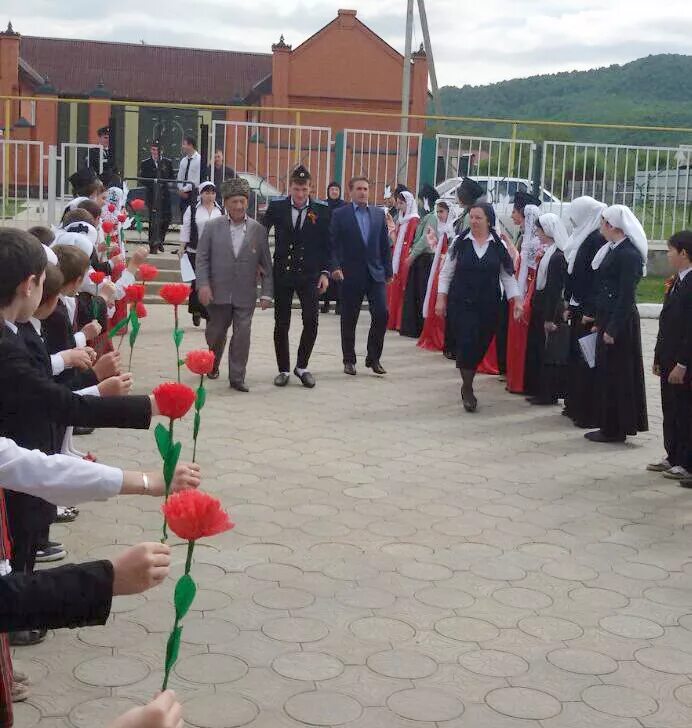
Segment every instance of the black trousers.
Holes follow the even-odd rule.
[[[690,442],[690,408],[692,404],[692,393],[688,382],[682,385],[672,385],[667,382],[671,369],[662,367],[660,379],[661,398],[663,415],[663,431],[664,445],[668,460],[672,466],[681,466],[689,469],[692,465],[692,456]]]
[[[388,316],[385,283],[374,281],[368,273],[367,278],[360,280],[344,279],[342,286],[341,323],[342,351],[344,364],[356,364],[355,341],[356,328],[363,299],[367,295],[371,320],[367,344],[367,362],[374,362],[379,361],[382,354]]]
[[[310,357],[317,337],[319,309],[319,292],[316,280],[312,279],[295,284],[280,281],[274,278],[274,307],[275,317],[274,340],[278,371],[283,372],[290,372],[289,332],[291,320],[292,304],[294,293],[298,296],[301,306],[303,328],[298,350],[296,367],[300,369],[307,369]]]
[[[200,303],[197,291],[196,280],[190,282],[191,290],[188,301],[188,312],[193,315],[198,313],[205,321],[209,319],[209,314],[207,308]],[[188,258],[193,269],[196,270],[196,252],[187,251]]]

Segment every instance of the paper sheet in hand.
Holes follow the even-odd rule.
[[[596,358],[596,346],[598,334],[599,333],[595,332],[577,339],[583,356],[587,364],[591,369],[595,368]]]
[[[183,282],[188,283],[196,279],[195,273],[191,264],[187,252],[180,259],[180,264],[181,278]]]

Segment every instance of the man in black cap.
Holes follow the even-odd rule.
[[[97,144],[103,148],[103,164],[101,169],[101,149],[94,147],[89,150],[86,165],[92,170],[94,174],[100,178],[106,188],[120,184],[110,145],[110,136],[111,130],[109,126],[105,126],[97,129]]]
[[[68,179],[72,187],[73,197],[89,197],[92,193],[95,183],[99,183],[99,179],[90,167],[80,167],[76,172],[71,175]]]
[[[140,166],[140,180],[146,189],[146,203],[149,210],[149,225],[148,238],[151,253],[164,252],[164,242],[172,217],[169,181],[174,179],[172,161],[161,154],[161,144],[157,138],[150,146],[150,157],[143,160]]]
[[[303,329],[298,350],[296,367],[292,370],[306,388],[315,387],[314,377],[308,370],[309,359],[317,336],[318,322],[319,298],[329,286],[329,210],[325,204],[310,197],[311,174],[302,164],[292,171],[290,179],[289,195],[270,202],[263,220],[268,233],[274,228],[275,239],[274,260],[274,295],[275,317],[274,341],[277,363],[279,372],[274,381],[275,386],[283,387],[288,384],[290,377],[289,333],[293,295],[297,294],[301,306]]]
[[[468,177],[464,177],[456,190],[457,199],[462,209],[454,225],[455,232],[458,236],[468,226],[468,211],[474,204],[486,202],[486,191],[478,182]],[[444,356],[449,359],[455,359],[457,348],[454,320],[455,312],[453,306],[448,305],[447,314],[445,321],[445,333]],[[452,303],[455,299],[450,286],[448,301]]]

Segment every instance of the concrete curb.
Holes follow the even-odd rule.
[[[650,303],[641,303],[637,304],[638,310],[641,318],[646,319],[658,319],[662,308],[662,304]]]

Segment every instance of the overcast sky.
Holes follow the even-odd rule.
[[[692,13],[689,0],[668,0],[657,2],[638,0],[486,0],[482,4],[465,0],[429,0],[426,4],[440,85],[476,85],[542,73],[584,69],[625,62],[654,53],[690,53],[692,37]],[[360,19],[403,53],[406,0],[165,0],[120,0],[114,3],[85,0],[1,0],[0,21],[4,27],[8,18],[20,34],[120,41],[266,52],[282,33],[293,48],[335,17],[338,7],[356,7]],[[416,10],[414,49],[421,43],[422,36]]]

